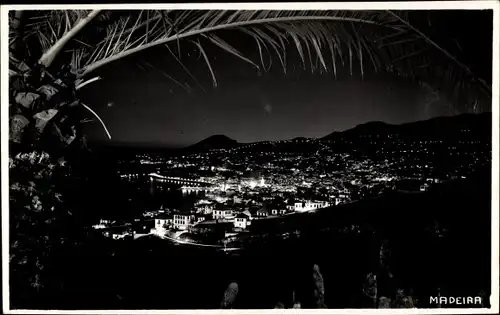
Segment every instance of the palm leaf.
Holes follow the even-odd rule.
[[[168,46],[167,44],[166,47],[169,51],[170,53],[176,60],[181,66],[196,83],[204,92],[205,90],[204,88],[198,80],[189,70],[184,64],[173,52]]]
[[[210,71],[210,75],[211,74],[214,86],[217,86],[217,82],[216,77],[210,62],[208,57],[204,50],[202,45],[201,44],[197,42],[193,42],[198,48],[203,56],[208,67]]]
[[[81,104],[82,106],[94,116],[96,117],[101,124],[106,133],[107,137],[110,139],[111,139],[111,135],[108,130],[104,122],[97,113],[88,106],[82,103]]]
[[[223,40],[212,34],[207,37],[214,43],[214,44],[228,52],[245,61],[253,65],[258,68],[260,68],[258,65],[249,59],[243,56],[239,51]]]
[[[261,11],[251,14],[247,11],[238,11],[234,12],[224,11],[177,11],[162,12],[168,19],[170,27],[180,30],[172,35],[158,34],[158,36],[150,36],[147,42],[141,42],[136,45],[110,55],[102,54],[98,60],[94,60],[86,65],[83,73],[88,73],[110,62],[157,45],[179,40],[188,37],[211,34],[223,30],[235,30],[239,27],[251,28],[258,27],[260,31],[255,31],[255,35],[279,48],[282,60],[286,42],[291,32],[302,35],[310,35],[307,43],[313,46],[312,39],[317,37],[318,33],[313,29],[324,28],[324,22],[348,22],[365,23],[373,25],[379,25],[378,21],[369,18],[372,14],[364,16],[358,14],[350,16],[340,14],[336,11],[321,11],[317,12],[303,11]],[[290,24],[300,25],[311,20],[316,23],[316,28],[303,28],[299,30],[290,26]],[[101,45],[109,45],[121,40],[118,35],[111,33]],[[129,25],[130,31],[138,36],[144,35],[144,29],[136,27],[137,23]],[[380,25],[383,28],[391,27]]]
[[[287,54],[292,47],[297,52],[304,66],[308,65],[311,71],[318,70],[332,72],[337,76],[341,68],[346,67],[351,75],[356,75],[353,68],[359,68],[359,73],[363,77],[370,72],[384,71],[415,80],[421,84],[428,83],[439,89],[450,90],[456,95],[466,92],[457,92],[457,87],[470,85],[474,92],[491,98],[491,87],[471,69],[431,37],[415,25],[408,11],[359,11],[337,10],[299,11],[284,10],[234,11],[214,10],[210,11],[188,10],[153,10],[145,11],[102,12],[96,19],[95,27],[103,30],[84,32],[72,40],[77,62],[72,63],[82,77],[112,62],[154,47],[175,43],[177,47],[177,59],[181,59],[181,45],[184,40],[194,41],[208,66],[213,81],[216,86],[215,72],[211,65],[204,46],[212,44],[252,65],[269,70],[269,66],[264,66],[264,54],[278,58],[281,67],[286,71],[288,65]],[[47,11],[31,19],[31,36],[36,36],[44,50],[51,47],[57,38],[66,33],[88,13],[89,11]],[[229,31],[254,38],[261,62],[255,62],[243,54],[223,36]],[[460,51],[459,45],[453,47]],[[203,37],[209,41],[200,41]],[[427,14],[419,11],[418,15]],[[76,41],[81,40],[85,45]]]

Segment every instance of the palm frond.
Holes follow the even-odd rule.
[[[119,27],[131,35],[126,40],[111,31],[105,40],[100,42],[98,46],[115,46],[123,49],[112,52],[101,49],[96,58],[89,60],[83,70],[84,75],[110,62],[152,47],[172,42],[177,42],[187,37],[204,36],[215,38],[215,33],[225,30],[240,30],[244,28],[251,31],[251,36],[258,37],[271,45],[274,50],[279,52],[282,65],[285,65],[285,49],[292,34],[300,36],[310,47],[314,47],[314,40],[318,45],[325,44],[326,37],[319,42],[319,37],[321,30],[333,31],[328,24],[341,26],[345,23],[349,22],[373,25],[385,29],[400,29],[400,25],[381,24],[380,15],[391,16],[386,12],[361,12],[347,13],[343,11],[206,11],[165,11],[160,13],[154,12],[147,14],[138,13],[126,28],[122,23]],[[165,21],[162,31],[155,33],[156,27],[148,28],[149,34],[147,37],[143,25],[149,25],[154,20],[159,20],[160,14]],[[112,25],[111,28],[117,29],[119,25]],[[129,42],[131,38],[135,39],[134,43]],[[215,44],[222,43],[216,39]],[[396,21],[393,17],[389,21]],[[228,48],[227,44],[221,46]],[[146,18],[151,15],[154,18]],[[230,52],[236,52],[233,48]],[[387,18],[383,21],[387,22]]]
[[[360,11],[338,10],[299,11],[283,10],[235,11],[165,10],[125,11],[117,13],[101,12],[108,17],[97,24],[102,28],[98,35],[73,39],[74,60],[73,66],[79,69],[79,77],[83,77],[105,65],[153,47],[166,46],[172,53],[175,49],[177,60],[181,59],[183,41],[194,42],[208,66],[213,82],[217,84],[215,73],[205,49],[206,45],[213,45],[254,66],[267,71],[276,57],[285,73],[289,65],[289,54],[296,52],[304,67],[312,71],[332,72],[337,78],[342,68],[347,68],[349,74],[364,77],[367,73],[383,71],[425,83],[463,95],[472,92],[456,88],[470,85],[477,93],[491,96],[491,87],[471,69],[436,41],[413,24],[408,11]],[[59,37],[84,16],[90,13],[86,11],[70,11],[64,14],[59,11],[51,11],[32,20],[38,31],[41,45],[46,49]],[[238,47],[225,37],[229,31],[253,38],[259,58],[257,62],[241,52]],[[176,45],[174,50],[168,45]],[[84,44],[78,43],[80,39]]]
[[[78,14],[79,11],[64,11],[65,22],[64,24],[66,27],[61,37],[60,35],[61,24],[58,25],[58,32],[55,31],[54,26],[50,22],[50,21],[46,23],[51,32],[53,41],[50,46],[43,54],[40,58],[39,62],[46,67],[50,66],[55,58],[67,43],[71,40],[90,22],[100,13],[100,10],[94,10],[82,15]],[[76,12],[77,19],[73,22],[71,18],[70,12]]]
[[[260,68],[258,65],[249,59],[243,56],[239,51],[223,40],[212,34],[204,37],[207,37],[213,43],[217,46],[221,48],[239,58],[253,65],[258,68]]]
[[[75,90],[78,90],[82,88],[87,85],[99,80],[101,80],[101,77],[98,76],[91,79],[85,81],[81,80],[83,82],[75,82],[78,84],[75,84]]]
[[[215,74],[208,57],[204,50],[202,45],[198,42],[193,42],[198,48],[201,54],[202,54],[209,69],[211,74],[214,86],[217,86],[217,82]]]
[[[204,88],[198,80],[184,64],[172,51],[167,45],[166,47],[170,53],[176,60],[186,72],[196,83],[204,92],[205,90]]]
[[[108,130],[104,122],[97,113],[88,106],[83,103],[80,104],[94,116],[98,119],[105,131],[108,138],[111,139],[111,135]]]
[[[163,70],[160,68],[156,67],[150,63],[144,60],[143,59],[142,63],[152,69],[157,71],[158,72],[163,76],[167,78],[173,82],[180,87],[189,92],[191,91],[190,87],[180,82],[173,77],[168,74]]]
[[[45,11],[35,11],[31,12],[30,16],[25,26],[27,30],[25,37],[37,37],[42,47],[42,53],[45,53],[53,45],[69,30],[74,26],[76,22],[87,15],[91,11],[87,10],[49,10]]]

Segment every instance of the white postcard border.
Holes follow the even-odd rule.
[[[3,313],[8,314],[189,314],[313,314],[494,314],[499,312],[499,190],[499,151],[500,141],[499,134],[500,122],[499,118],[500,90],[499,63],[500,51],[499,47],[500,5],[498,1],[416,1],[412,2],[333,2],[271,3],[241,3],[139,4],[101,4],[79,5],[2,5],[0,19],[0,34],[1,44],[0,48],[1,120],[1,151],[2,225],[2,285]],[[448,309],[444,308],[430,309],[339,309],[317,310],[295,309],[271,310],[115,310],[70,311],[54,310],[10,310],[9,297],[9,184],[8,173],[9,164],[8,147],[8,102],[8,14],[8,10],[89,9],[194,9],[254,10],[258,9],[279,10],[284,8],[291,10],[326,10],[330,9],[357,10],[441,10],[475,10],[494,9],[493,26],[493,62],[492,93],[492,143],[492,234],[491,287],[490,309]]]

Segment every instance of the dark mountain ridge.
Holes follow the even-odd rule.
[[[185,152],[195,152],[251,146],[262,146],[271,147],[275,150],[283,150],[288,146],[303,143],[308,146],[314,145],[307,140],[314,140],[314,142],[331,141],[343,139],[355,139],[368,136],[381,136],[383,137],[394,136],[402,138],[425,139],[440,139],[442,140],[456,138],[465,139],[469,138],[478,139],[490,139],[492,129],[492,112],[477,114],[463,114],[455,116],[447,116],[434,118],[415,122],[400,124],[391,124],[380,121],[374,121],[365,123],[344,131],[335,131],[321,138],[311,139],[303,137],[298,137],[284,141],[264,141],[252,143],[240,143],[236,140],[221,134],[213,135],[195,144],[182,148],[153,147],[132,148],[129,146],[120,146],[116,144],[95,143],[93,147],[100,150],[107,151],[119,151],[126,154],[153,152],[168,154],[173,154]]]
[[[479,137],[491,135],[492,116],[491,112],[479,114],[463,114],[455,116],[445,116],[414,122],[397,125],[390,124],[378,121],[362,124],[342,132],[334,132],[320,139],[323,140],[333,140],[346,137],[357,137],[365,135],[384,135],[382,136],[395,135],[404,137],[421,138],[441,138],[454,137],[458,136],[463,137],[472,136]]]
[[[219,149],[229,149],[234,148],[240,145],[237,141],[229,137],[224,135],[219,134],[217,135],[213,135],[193,145],[187,147],[185,150],[192,151],[204,150]]]

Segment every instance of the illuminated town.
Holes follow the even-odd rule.
[[[265,220],[318,211],[336,211],[337,207],[364,199],[377,197],[392,191],[411,193],[422,193],[443,182],[465,178],[478,167],[489,162],[491,158],[490,143],[469,135],[469,129],[461,129],[461,136],[446,140],[426,137],[401,137],[396,134],[357,134],[354,138],[349,136],[314,139],[299,138],[286,141],[271,141],[246,144],[234,144],[223,136],[208,138],[205,142],[210,143],[222,140],[230,142],[230,147],[185,151],[170,156],[161,154],[137,154],[133,158],[120,161],[120,177],[126,182],[146,182],[154,191],[174,190],[185,196],[195,196],[194,201],[186,207],[179,209],[162,204],[158,209],[144,209],[134,222],[115,222],[106,218],[93,227],[103,229],[105,235],[115,239],[136,238],[151,234],[170,239],[174,241],[208,245],[200,235],[216,234],[214,246],[223,246],[227,240],[238,238],[251,232],[253,226]],[[121,229],[107,229],[118,225]]]

